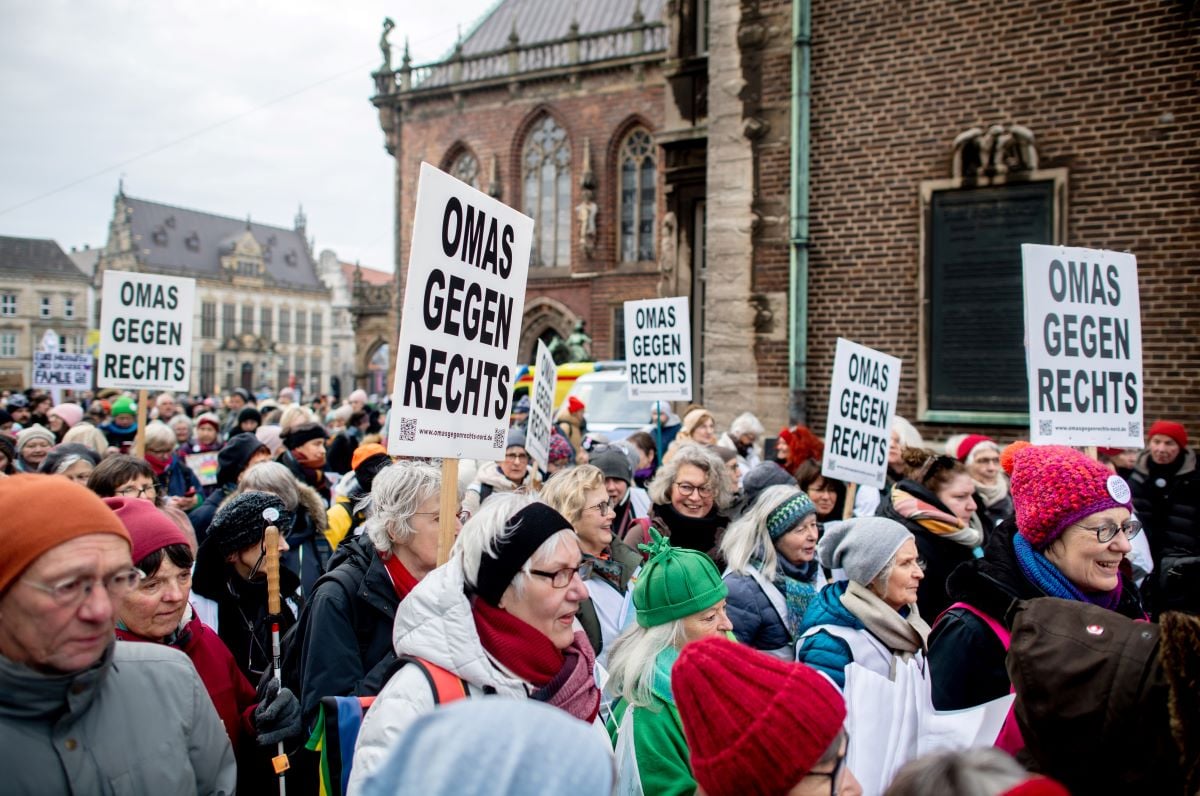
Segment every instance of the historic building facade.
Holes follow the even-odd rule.
[[[305,395],[329,391],[331,368],[329,343],[331,322],[331,291],[319,278],[306,233],[306,218],[301,210],[291,230],[130,197],[120,191],[115,199],[108,240],[97,261],[95,280],[98,295],[105,270],[114,269],[196,278],[197,285],[194,311],[192,393],[212,394],[242,387],[252,391],[273,391],[294,383]]]
[[[329,392],[336,398],[343,398],[357,387],[381,396],[390,391],[390,385],[385,386],[389,355],[396,325],[391,304],[393,277],[390,273],[339,260],[335,252],[323,249],[318,258],[318,271],[322,280],[331,291],[330,315],[332,319],[329,342],[331,367]]]

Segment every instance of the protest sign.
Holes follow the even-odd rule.
[[[188,391],[191,367],[195,279],[108,270],[103,277],[97,386],[105,388]]]
[[[1132,254],[1070,247],[1023,244],[1022,248],[1028,369],[1030,392],[1030,431],[1032,443],[1139,448],[1143,445],[1142,341],[1136,259]]]
[[[196,474],[202,486],[211,486],[216,484],[219,465],[219,453],[214,451],[189,454],[185,458],[186,465]]]
[[[533,220],[423,162],[420,173],[395,370],[396,374],[387,448],[392,455],[498,460],[504,454],[533,231]]]
[[[539,339],[536,354],[536,373],[531,397],[530,410],[526,432],[526,449],[532,459],[540,465],[543,470],[548,470],[548,457],[554,411],[554,398],[557,386],[557,371],[555,363],[544,342]]]
[[[34,356],[32,386],[36,388],[82,390],[91,389],[93,361],[91,356],[84,354],[68,354],[53,352],[35,352]]]
[[[630,399],[647,400],[677,400],[690,401],[692,396],[691,328],[686,297],[667,298],[624,302],[625,352],[629,375],[628,395]]]
[[[836,348],[825,434],[825,448],[821,472],[826,477],[853,483],[881,488],[885,485],[887,470],[887,454],[898,392],[901,363],[899,359],[839,337]]]

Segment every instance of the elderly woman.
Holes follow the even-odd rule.
[[[312,724],[322,697],[376,694],[383,684],[381,673],[396,661],[392,646],[392,634],[397,608],[423,578],[435,568],[439,537],[440,471],[430,465],[408,462],[383,467],[372,478],[363,533],[344,542],[331,559],[329,572],[320,579],[301,618],[294,643],[301,645],[294,681],[302,684],[301,699],[305,724]]]
[[[715,420],[712,414],[701,406],[687,413],[683,420],[681,428],[664,454],[663,459],[664,463],[669,463],[682,446],[693,444],[703,446],[713,446],[717,444],[717,438]]]
[[[95,451],[84,445],[72,443],[64,443],[53,448],[43,461],[39,468],[40,473],[63,475],[86,487],[93,470],[100,462],[100,457]]]
[[[809,608],[801,625],[797,659],[828,674],[840,688],[845,686],[845,667],[853,662],[892,680],[897,666],[914,659],[924,663],[929,628],[916,609],[917,593],[923,574],[913,535],[897,522],[878,516],[828,524],[818,547],[819,561],[836,574],[843,571],[848,580],[827,585]]]
[[[540,498],[565,517],[575,530],[583,560],[591,565],[592,576],[584,582],[590,597],[580,605],[579,619],[602,665],[607,658],[605,653],[629,621],[629,581],[643,561],[640,554],[613,535],[613,525],[616,515],[606,487],[604,472],[588,463],[562,472],[546,483],[540,494]]]
[[[1011,685],[1005,666],[1008,612],[1014,602],[1048,596],[1093,603],[1138,620],[1144,617],[1138,592],[1132,581],[1125,560],[1132,548],[1130,541],[1142,528],[1131,516],[1130,492],[1122,479],[1100,463],[1073,449],[1057,446],[1029,446],[1015,452],[1011,486],[1017,514],[992,532],[982,557],[958,568],[947,582],[951,600],[955,602],[935,625],[930,644],[930,661],[934,674],[934,705],[942,709],[956,709],[977,705],[1009,693]]]
[[[588,593],[582,579],[587,573],[577,538],[568,521],[554,509],[525,495],[495,495],[464,525],[447,563],[426,576],[399,606],[392,636],[397,656],[415,658],[392,676],[365,716],[357,740],[348,792],[355,793],[363,779],[383,764],[397,737],[414,719],[435,709],[434,675],[458,678],[470,695],[490,694],[509,699],[533,699],[549,703],[586,722],[595,721],[601,700],[593,675],[594,655],[584,633],[575,629],[575,616]]]
[[[801,424],[790,428],[785,428],[780,431],[776,441],[774,457],[777,463],[795,477],[803,464],[811,460],[821,461],[825,444],[809,429]]]
[[[616,699],[608,725],[616,750],[620,794],[694,794],[698,788],[689,765],[688,748],[671,687],[672,668],[686,644],[727,633],[733,628],[725,612],[726,587],[711,559],[699,552],[673,547],[655,532],[647,561],[636,583],[633,599],[637,622],[620,635],[610,653],[610,678],[607,689]]]
[[[108,453],[109,449],[107,438],[97,427],[88,423],[80,423],[68,430],[64,436],[63,443],[75,443],[85,445],[94,451],[102,458]]]
[[[763,425],[753,413],[745,412],[734,419],[726,433],[719,438],[717,445],[724,447],[735,449],[738,455],[740,469],[745,472],[752,468],[762,461],[756,447],[757,441],[766,433]]]
[[[825,585],[825,579],[815,555],[819,535],[815,506],[805,493],[792,486],[773,486],[764,490],[748,511],[729,527],[721,543],[721,551],[728,566],[724,579],[729,588],[727,609],[738,641],[786,660],[793,660],[797,631],[809,605]]]
[[[292,517],[291,528],[287,534],[288,552],[281,556],[281,564],[300,576],[302,592],[306,598],[310,596],[318,578],[324,573],[331,554],[331,548],[324,534],[327,522],[327,511],[319,494],[312,488],[301,482],[280,462],[262,462],[246,470],[238,482],[234,495],[250,492],[265,492],[279,497]]]
[[[167,425],[175,433],[179,454],[186,455],[191,452],[189,446],[194,427],[193,422],[186,413],[178,412],[166,421]]]
[[[933,622],[952,603],[946,593],[946,582],[954,568],[981,556],[985,535],[974,498],[975,486],[964,465],[954,458],[918,448],[906,448],[903,456],[911,475],[895,484],[885,496],[877,512],[904,525],[914,536],[920,557],[925,565],[925,577],[918,596],[922,614],[927,622]]]
[[[999,446],[990,438],[980,435],[969,435],[957,446],[956,457],[963,462],[976,489],[975,500],[979,514],[989,529],[1012,517],[1014,512],[1013,500],[1009,492],[1008,480],[1001,467]]]
[[[650,514],[652,525],[676,546],[705,552],[717,560],[720,537],[729,521],[723,512],[733,499],[733,486],[723,462],[715,453],[698,445],[688,444],[678,449],[676,455],[657,472],[647,488],[653,505]],[[634,526],[631,537],[624,540],[632,546],[644,542],[644,534],[640,526]]]
[[[202,486],[197,476],[176,451],[178,443],[175,433],[165,422],[155,420],[147,424],[145,431],[145,460],[153,471],[161,492],[168,503],[185,512],[195,508],[202,499]]]
[[[194,426],[194,439],[181,449],[184,456],[193,453],[219,451],[222,447],[220,436],[221,431],[220,420],[217,415],[210,412],[201,413],[196,419]]]
[[[15,448],[17,456],[16,465],[17,470],[21,472],[37,472],[42,462],[56,443],[55,435],[43,426],[35,424],[22,429],[17,434]]]

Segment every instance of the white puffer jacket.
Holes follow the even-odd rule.
[[[449,562],[429,573],[399,605],[392,636],[397,655],[421,658],[448,670],[467,682],[472,697],[489,693],[508,698],[527,698],[535,688],[498,665],[483,648],[476,629],[469,601],[464,592],[464,577],[460,557],[456,554]],[[365,716],[357,739],[348,789],[349,796],[354,796],[368,776],[383,765],[401,733],[415,719],[435,708],[434,696],[427,679],[418,667],[406,664],[392,677],[377,697]]]

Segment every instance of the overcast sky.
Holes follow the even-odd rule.
[[[104,246],[119,178],[129,196],[291,228],[298,205],[303,205],[317,250],[333,249],[342,260],[389,271],[393,268],[391,158],[386,154],[376,112],[369,100],[374,88],[369,74],[382,62],[378,43],[384,16],[394,18],[393,65],[398,65],[407,35],[415,64],[436,60],[452,46],[459,24],[465,32],[496,0],[351,0],[339,3],[328,0],[87,0],[4,0],[0,30],[0,235],[54,239],[65,249]]]

